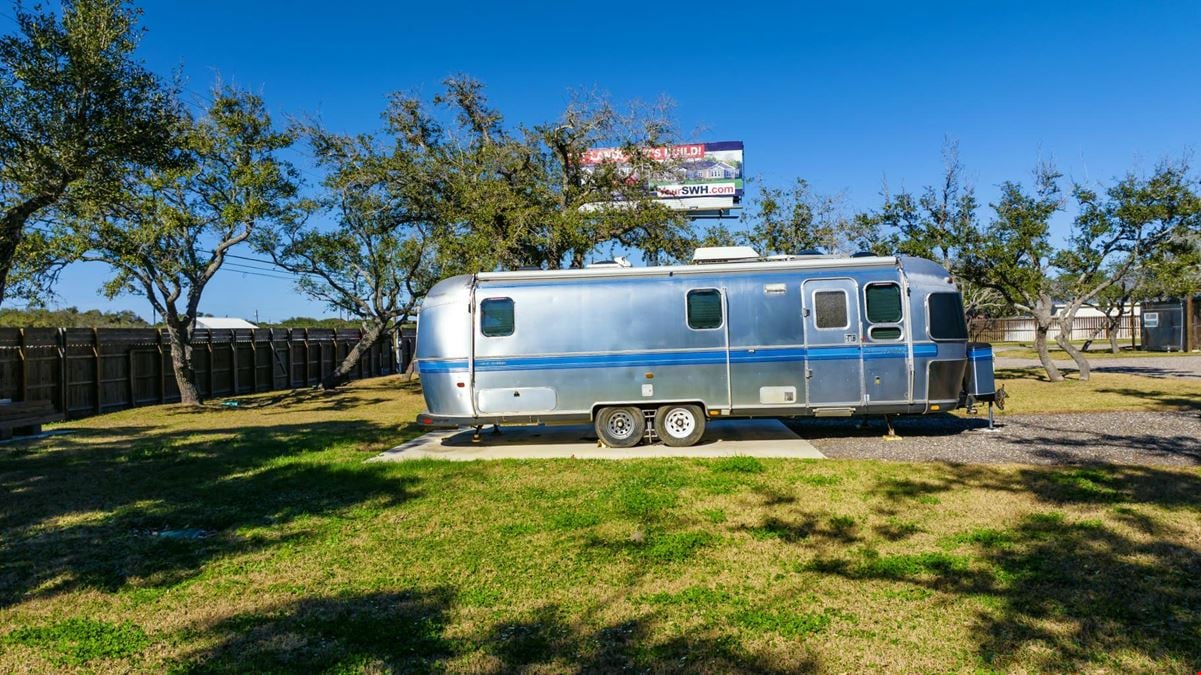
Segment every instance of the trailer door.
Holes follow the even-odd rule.
[[[808,381],[808,402],[811,408],[852,407],[861,406],[863,397],[862,354],[860,339],[860,314],[858,284],[850,278],[831,279],[813,279],[804,282],[802,289],[802,311],[805,323],[806,376]]]

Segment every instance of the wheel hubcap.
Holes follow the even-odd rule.
[[[676,408],[668,412],[664,419],[664,423],[665,431],[674,438],[684,438],[691,434],[696,427],[696,423],[693,415],[689,410],[682,408]]]
[[[622,439],[628,438],[633,434],[635,423],[633,416],[625,411],[616,411],[609,416],[606,427],[610,435],[615,438]]]

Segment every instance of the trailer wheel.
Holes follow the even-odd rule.
[[[656,433],[666,446],[681,447],[692,446],[700,440],[705,430],[705,417],[701,409],[694,405],[667,405],[659,408],[656,412],[654,420],[654,428]]]
[[[635,407],[608,407],[600,409],[595,419],[595,430],[599,439],[607,446],[613,448],[628,448],[637,445],[643,438],[645,431],[645,421],[642,411]]]

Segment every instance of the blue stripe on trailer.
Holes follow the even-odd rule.
[[[481,372],[514,370],[579,369],[617,367],[638,367],[684,365],[704,365],[725,364],[726,356],[724,351],[714,352],[663,352],[597,355],[581,355],[530,357],[484,358],[476,360],[476,370]]]
[[[694,365],[717,365],[726,363],[725,351],[681,351],[610,354],[482,358],[475,360],[475,370],[482,372],[517,370],[537,370]],[[901,344],[884,345],[840,346],[774,349],[731,349],[730,363],[764,363],[801,361],[807,359],[817,361],[857,359],[861,356],[866,360],[907,358],[908,346]],[[468,371],[467,359],[454,360],[436,361],[419,360],[418,364],[419,372],[430,374]],[[914,357],[937,356],[937,344],[920,344],[913,347]]]
[[[420,374],[427,374],[457,372],[468,370],[467,360],[438,361],[418,360],[417,366]]]

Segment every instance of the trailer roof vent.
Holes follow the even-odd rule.
[[[759,254],[752,248],[747,246],[719,246],[717,247],[702,247],[695,250],[692,260],[693,264],[705,264],[760,260]]]
[[[628,258],[624,256],[616,256],[613,260],[608,260],[594,261],[586,266],[588,268],[630,268],[632,265]]]

